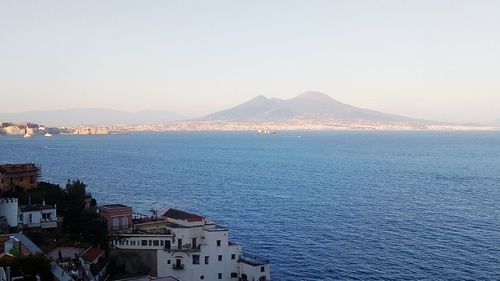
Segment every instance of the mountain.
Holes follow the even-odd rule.
[[[405,117],[359,108],[340,102],[323,93],[319,92],[309,91],[291,99],[287,99],[267,98],[263,96],[258,96],[244,103],[234,107],[205,116],[201,120],[242,121],[252,121],[271,122],[293,120],[335,120],[347,122],[397,122],[420,123],[426,123],[427,121],[413,119]]]
[[[99,108],[75,108],[77,109],[41,111],[32,111],[17,113],[0,113],[0,121],[11,122],[33,122],[49,126],[87,125],[105,125],[128,124],[135,124],[158,123],[184,119],[186,118],[171,111],[157,110],[148,110],[133,112],[120,111],[116,110]]]

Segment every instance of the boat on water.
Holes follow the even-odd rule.
[[[26,138],[30,138],[34,136],[28,133],[26,133],[26,135],[25,133],[23,137]]]
[[[49,133],[44,134],[45,137],[49,137],[53,136]]]
[[[257,132],[260,134],[276,134],[276,131],[275,130],[263,129],[259,129]]]

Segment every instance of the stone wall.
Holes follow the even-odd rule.
[[[114,249],[110,251],[109,258],[116,267],[124,269],[127,273],[134,274],[148,274],[152,276],[157,276],[157,257],[156,250],[132,250]]]

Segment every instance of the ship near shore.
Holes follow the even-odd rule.
[[[275,130],[265,129],[260,129],[256,132],[259,134],[276,134],[277,132]]]

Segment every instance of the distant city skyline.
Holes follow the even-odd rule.
[[[43,1],[0,1],[0,113],[77,108],[106,108],[128,111],[153,110],[169,110],[191,117],[197,117],[234,106],[258,95],[287,99],[310,90],[321,91],[342,102],[363,108],[416,118],[457,122],[486,122],[500,118],[500,38],[496,35],[500,29],[500,2],[496,1],[384,1],[217,1],[209,2],[183,1],[154,1],[146,2],[124,1]]]

